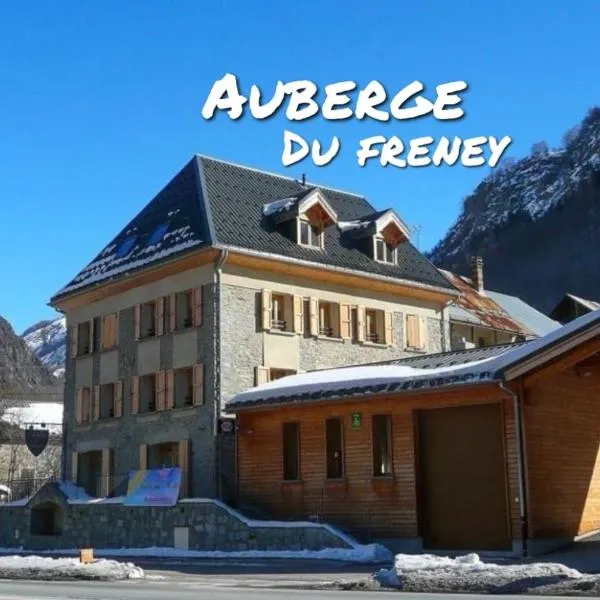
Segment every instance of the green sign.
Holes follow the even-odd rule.
[[[351,417],[352,428],[354,429],[358,429],[361,427],[362,423],[362,414],[360,413],[353,413]]]

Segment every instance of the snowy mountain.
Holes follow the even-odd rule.
[[[544,312],[550,311],[566,291],[586,298],[600,299],[600,254],[596,250],[600,236],[600,107],[590,110],[582,123],[565,134],[562,148],[552,150],[543,142],[535,144],[530,155],[519,160],[509,160],[486,178],[464,202],[461,214],[447,234],[430,253],[429,257],[438,266],[463,274],[470,274],[470,256],[480,255],[485,259],[486,288],[520,296]]]
[[[39,358],[57,377],[63,376],[66,357],[66,328],[65,317],[54,320],[49,320],[41,321],[30,327],[21,335],[29,347]]]

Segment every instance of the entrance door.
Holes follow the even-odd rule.
[[[418,412],[418,450],[420,506],[420,522],[425,548],[431,549],[488,550],[502,550],[511,548],[509,528],[501,407],[498,403],[463,407],[423,410]]]

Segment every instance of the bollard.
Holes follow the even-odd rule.
[[[84,563],[85,564],[90,563],[94,561],[94,557],[93,550],[94,549],[88,548],[84,549],[80,549],[79,554],[79,559],[80,563]]]

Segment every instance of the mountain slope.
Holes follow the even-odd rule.
[[[35,352],[40,359],[56,376],[60,376],[64,373],[64,369],[66,357],[66,328],[65,317],[54,320],[49,320],[41,321],[30,327],[21,335],[31,350]]]
[[[600,108],[593,108],[581,124],[568,133],[564,147],[558,150],[551,150],[539,143],[530,156],[507,164],[485,179],[465,201],[459,218],[444,238],[431,252],[429,257],[437,266],[461,273],[469,273],[470,256],[480,255],[485,259],[486,288],[519,296],[545,313],[551,310],[566,291],[587,298],[600,299],[600,254],[596,250],[600,235]]]

